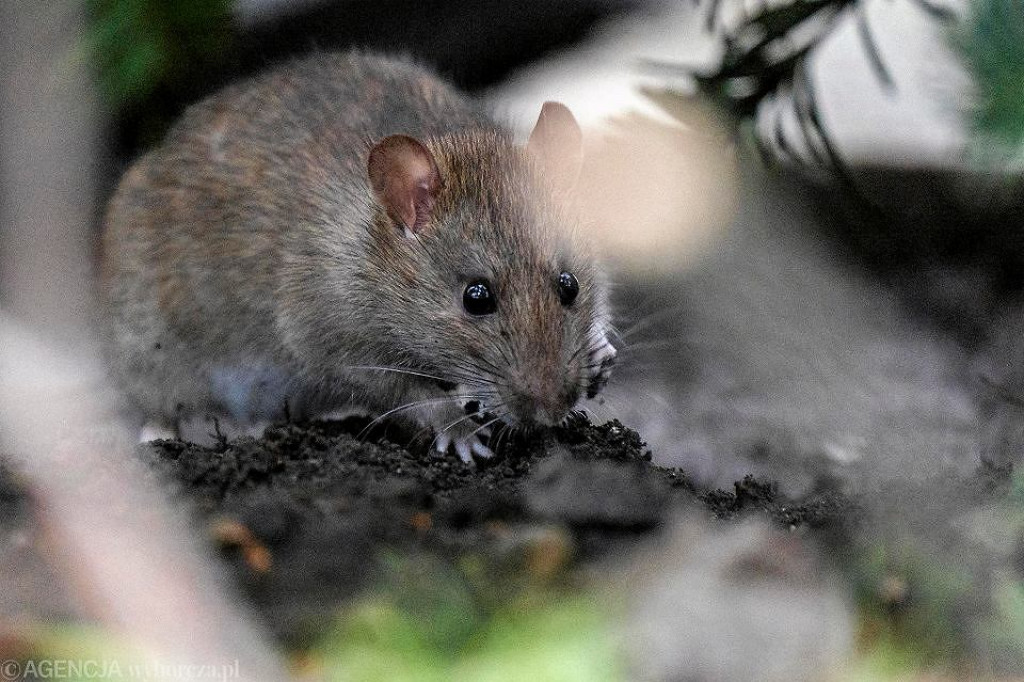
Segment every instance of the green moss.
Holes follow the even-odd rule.
[[[915,546],[911,538],[903,538],[898,542],[879,543],[858,558],[854,572],[860,613],[870,640],[867,649],[881,653],[878,661],[897,662],[901,668],[913,667],[956,666],[970,658],[971,624],[964,613],[965,605],[974,604],[984,595],[979,594],[970,570],[954,557],[947,561],[940,561],[938,557]]]
[[[320,662],[326,679],[353,682],[387,681],[394,682],[472,681],[533,682],[553,681],[608,682],[625,679],[610,631],[609,615],[594,596],[574,590],[535,587],[511,590],[502,600],[493,600],[493,593],[481,599],[476,585],[454,572],[434,567],[426,571],[414,570],[399,582],[355,604],[340,615],[336,627],[311,653]]]
[[[104,95],[112,110],[121,111],[136,105],[162,86],[183,78],[205,64],[215,63],[234,46],[234,33],[231,23],[231,0],[180,0],[176,2],[161,0],[87,0],[89,23],[85,41],[86,47],[93,60]]]
[[[1024,0],[974,0],[966,28],[957,35],[955,41],[975,79],[979,98],[979,103],[975,120],[978,131],[988,139],[1019,152],[1024,146]]]

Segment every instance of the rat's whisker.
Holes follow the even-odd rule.
[[[452,428],[464,422],[473,418],[476,414],[467,414],[455,420],[444,427],[438,433],[444,433],[448,431]]]
[[[655,339],[631,344],[625,344],[616,350],[623,355],[627,355],[632,352],[654,348],[663,348],[668,347],[675,348],[680,346],[680,341],[673,339]]]
[[[494,379],[471,372],[452,371],[450,376],[460,384],[465,385],[471,388],[478,388],[484,390],[492,390],[503,385]]]
[[[502,376],[507,368],[502,368],[494,361],[480,354],[475,354],[470,357],[471,359],[477,362],[482,363],[492,369],[497,375]]]
[[[372,365],[353,365],[344,367],[350,369],[387,372],[424,378],[442,382],[449,382],[453,379],[460,383],[466,384],[471,387],[476,386],[486,386],[494,383],[477,374],[455,372],[451,372],[449,377],[443,377],[439,375],[428,373],[424,371],[392,366]]]
[[[591,402],[579,409],[594,423],[599,419],[603,422],[608,420],[614,417],[614,412],[604,405]]]
[[[454,395],[420,400],[407,403],[391,409],[376,417],[363,428],[356,437],[360,441],[366,433],[375,425],[389,416],[399,412],[428,405],[448,403],[463,399],[481,399],[481,397],[476,395]]]
[[[488,373],[494,376],[494,377],[503,379],[505,378],[504,371],[500,368],[492,361],[480,356],[474,356],[469,360],[464,362],[482,371],[485,367],[489,368]],[[482,366],[478,364],[482,362]]]
[[[566,365],[570,365],[583,351],[587,349],[589,344],[584,342],[574,351],[566,363]]]
[[[514,367],[517,365],[513,360],[512,356],[512,351],[504,345],[496,345],[495,347],[498,352],[509,367]]]
[[[492,381],[493,379],[491,371],[479,366],[466,359],[462,359],[450,373],[454,376],[459,376],[465,380],[486,381]]]
[[[513,425],[509,425],[507,429],[503,430],[502,433],[505,434],[505,438],[503,442],[506,446],[510,442],[511,442],[518,432],[520,427]]]
[[[507,442],[507,434],[511,427],[506,421],[502,421],[499,427],[495,429],[495,434],[492,439],[493,442],[489,442],[488,445],[496,454],[498,452],[503,442]],[[507,413],[503,415],[502,420],[507,414]]]
[[[504,376],[496,376],[486,368],[471,365],[461,369],[468,371],[477,383],[490,386],[498,386],[508,382]]]
[[[415,432],[406,445],[407,448],[421,436],[425,432],[433,428],[433,425],[428,424]],[[496,394],[480,394],[471,396],[471,399],[475,399],[485,404],[489,398],[496,397]],[[467,418],[472,418],[476,414],[471,414],[457,421],[461,421]],[[431,443],[431,447],[437,439],[436,437]],[[454,423],[445,428],[446,430],[455,424]]]
[[[480,431],[502,420],[508,414],[506,413],[498,416],[492,419],[481,425],[475,429],[471,432],[470,437],[476,434]]]
[[[398,367],[390,366],[354,365],[344,366],[344,369],[364,370],[390,372],[420,377],[440,381],[448,381],[443,377],[421,371]]]
[[[428,450],[432,448],[445,433],[459,424],[476,416],[471,414],[459,418],[448,424],[437,432],[428,446]]]
[[[667,309],[645,315],[632,324],[628,329],[618,334],[619,338],[625,341],[642,331],[651,324],[678,314],[679,306],[672,306]]]

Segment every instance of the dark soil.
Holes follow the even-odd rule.
[[[408,442],[402,434],[374,434],[368,439],[359,439],[365,420],[281,425],[268,429],[261,440],[244,437],[209,449],[178,441],[163,441],[139,448],[142,455],[170,478],[176,494],[191,500],[239,584],[278,636],[295,641],[321,629],[337,604],[378,580],[386,557],[424,555],[451,559],[470,554],[491,557],[504,552],[531,529],[556,527],[568,541],[572,562],[587,562],[630,547],[659,527],[671,508],[680,505],[700,505],[717,518],[732,518],[745,512],[762,513],[782,524],[812,528],[828,541],[843,538],[859,514],[849,500],[827,490],[796,502],[782,498],[772,484],[747,478],[730,491],[698,491],[683,471],[655,466],[639,435],[616,422],[596,427],[582,418],[547,435],[511,442],[495,460],[466,465],[454,457],[431,452],[423,440],[407,448],[390,441]]]
[[[259,439],[243,437],[207,448],[178,440],[139,445],[138,454],[175,498],[191,508],[200,529],[219,550],[229,577],[279,638],[299,646],[323,630],[346,599],[380,582],[394,558],[452,565],[469,556],[483,563],[490,580],[497,572],[514,581],[533,570],[571,577],[573,568],[638,548],[640,539],[653,536],[673,511],[682,506],[696,507],[711,517],[734,519],[749,513],[763,515],[789,528],[801,527],[828,545],[841,546],[862,515],[856,503],[826,489],[800,500],[785,499],[770,482],[746,478],[731,490],[699,491],[682,470],[657,467],[638,434],[615,421],[598,427],[579,417],[550,433],[503,442],[496,459],[464,465],[456,456],[435,453],[424,438],[410,443],[409,433],[379,430],[365,436],[366,419],[273,426]],[[14,475],[0,468],[0,586],[0,614],[62,619],[73,617],[74,609],[32,547],[36,532],[30,506]],[[494,578],[492,589],[500,591],[501,580]]]

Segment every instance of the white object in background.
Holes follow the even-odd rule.
[[[823,127],[827,129],[838,154],[848,163],[943,167],[959,165],[967,142],[966,117],[970,107],[971,79],[950,46],[949,33],[966,8],[964,0],[948,0],[939,8],[952,17],[947,22],[915,0],[868,0],[847,7],[808,58],[809,73]],[[685,67],[711,71],[725,48],[721,30],[707,31],[707,7],[687,3],[653,4],[649,13],[611,22],[581,45],[519,72],[506,84],[491,91],[489,97],[495,108],[506,113],[517,129],[526,133],[533,122],[531,116],[545,99],[565,102],[585,127],[599,127],[611,118],[637,112],[666,124],[673,120],[640,92],[646,86],[692,91],[694,84],[684,75]],[[781,126],[790,148],[807,150],[805,141],[799,139],[798,121],[791,95],[785,90],[765,100],[757,113],[759,133],[768,138]],[[756,9],[735,1],[721,3],[717,11],[718,23],[727,31]],[[892,83],[879,80],[875,67],[876,59],[860,33],[867,30]]]

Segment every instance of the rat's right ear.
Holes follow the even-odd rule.
[[[572,189],[576,185],[582,164],[583,154],[583,142],[582,133],[576,120],[568,108],[561,103],[549,101],[543,104],[538,120],[528,139],[526,149],[540,164],[550,182],[563,191]]]
[[[428,222],[437,195],[441,188],[440,174],[432,154],[420,141],[405,135],[390,135],[374,145],[369,154],[367,168],[370,185],[376,197],[392,219],[399,223],[411,234],[418,234]]]

